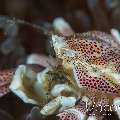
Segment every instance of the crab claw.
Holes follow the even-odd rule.
[[[74,107],[70,108],[71,109],[63,110],[65,111],[57,115],[58,116],[58,120],[82,120],[87,119],[88,115],[87,114],[87,110],[86,103],[82,101],[80,103]]]
[[[38,94],[37,96],[38,90],[35,90],[34,91],[34,87],[37,81],[37,74],[39,70],[40,72],[42,68],[44,68],[38,65],[20,65],[16,70],[14,75],[13,78],[13,79],[10,85],[10,89],[14,94],[18,96],[26,103],[38,104],[39,99]],[[36,94],[36,91],[37,91],[37,92]]]
[[[80,100],[78,104],[73,107],[69,109],[65,110],[61,113],[57,115],[59,118],[58,120],[87,120],[85,119],[90,120],[102,120],[104,116],[105,111],[98,108],[100,108],[101,108],[100,106],[101,106],[103,107],[105,104],[108,104],[108,102],[106,98],[103,99],[98,101],[97,103],[93,105],[92,101],[87,96],[83,96],[81,99],[81,102]],[[101,105],[98,107],[98,104]]]
[[[6,94],[10,91],[9,89],[9,85],[10,85],[14,72],[14,70],[12,69],[10,70],[6,70],[0,71],[0,97],[4,96]]]
[[[42,115],[46,116],[51,115],[56,113],[61,112],[64,110],[74,106],[76,101],[76,98],[74,97],[68,97],[62,96],[58,96],[58,97],[49,102],[48,104],[44,106],[40,112]]]

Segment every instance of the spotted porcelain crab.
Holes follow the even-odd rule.
[[[95,106],[101,105],[99,106],[104,107],[107,105],[112,106],[112,105],[114,98],[118,97],[120,94],[119,89],[120,91],[120,69],[119,65],[120,61],[119,49],[117,49],[116,44],[111,44],[112,37],[104,33],[93,31],[95,32],[91,32],[79,34],[74,34],[73,36],[67,37],[63,37],[56,35],[52,35],[53,44],[57,57],[62,60],[63,71],[65,72],[66,76],[73,79],[69,79],[74,86],[75,83],[77,87],[78,86],[80,90],[80,94],[82,94],[82,96],[87,96]],[[70,108],[70,111],[75,112],[73,113],[77,112],[76,109],[72,110]],[[60,118],[66,119],[64,115]],[[69,111],[69,109],[65,112],[65,116],[66,116],[67,111]],[[78,115],[76,119],[80,119]]]
[[[120,52],[119,45],[115,39],[115,38],[108,34],[102,32],[96,31],[89,32],[78,34],[74,33],[74,32],[68,24],[66,24],[66,27],[62,27],[63,23],[59,20],[59,27],[55,21],[54,24],[54,28],[61,34],[52,34],[51,39],[53,48],[56,56],[55,60],[56,62],[55,66],[49,66],[41,72],[36,71],[32,68],[24,65],[20,65],[15,72],[13,77],[12,82],[10,82],[11,72],[9,71],[4,71],[0,73],[0,90],[1,96],[7,93],[9,84],[11,83],[10,88],[13,92],[17,95],[25,102],[35,104],[42,106],[40,113],[44,116],[48,116],[52,114],[57,115],[59,120],[86,120],[84,119],[93,120],[102,119],[106,111],[110,111],[115,110],[116,100],[116,98],[119,103],[120,101],[119,97],[120,95]]]

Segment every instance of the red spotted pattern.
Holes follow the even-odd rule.
[[[59,119],[58,117],[58,120],[80,120],[80,119],[77,114],[73,111],[66,111],[58,115]]]
[[[97,31],[92,31],[94,32],[89,32],[80,34],[76,34],[72,36],[66,38],[65,41],[67,43],[68,47],[66,46],[67,47],[66,50],[75,51],[75,55],[73,56],[64,56],[63,59],[66,60],[66,61],[74,64],[77,61],[81,61],[85,62],[90,65],[93,64],[97,67],[97,65],[101,66],[101,68],[108,69],[113,73],[115,73],[119,74],[120,72],[120,50],[115,47],[112,43],[114,43],[114,38],[110,35]],[[118,89],[119,87],[120,89],[119,84],[117,88],[117,83],[114,83],[114,77],[113,79],[110,73],[109,75],[112,78],[108,77],[108,75],[104,74],[104,77],[101,73],[101,77],[97,78],[98,77],[93,77],[88,74],[86,74],[90,71],[85,71],[79,67],[80,68],[75,68],[77,79],[79,82],[77,83],[88,88],[93,88],[101,91],[113,93],[118,93]],[[83,67],[87,67],[87,64],[86,66]]]
[[[77,66],[74,71],[75,71],[74,74],[77,78],[76,79],[79,83],[78,84],[82,86],[87,87],[89,89],[94,89],[105,92],[112,93],[118,93],[118,89],[117,91],[116,86],[113,85],[115,84],[110,83],[109,80],[106,79],[109,79],[104,76],[99,77],[101,78],[97,77],[94,77],[87,74],[87,72],[83,71],[83,69]]]
[[[71,109],[69,109],[65,111],[64,112],[57,115],[59,117],[58,120],[81,120],[80,115],[79,117],[79,113],[85,115],[87,112],[86,103],[82,101],[80,101],[76,106]],[[83,118],[82,117],[82,119],[83,119]]]
[[[111,40],[112,42],[114,38],[111,36],[105,33],[104,33],[97,31],[93,31],[95,32],[90,32],[79,34],[75,34],[74,36],[68,37],[66,38],[65,42],[68,44],[69,48],[69,49],[79,52],[80,58],[81,56],[83,57],[90,62],[92,62],[92,63],[101,65],[108,64],[108,62],[113,62],[115,64],[120,63],[120,55],[119,53],[120,51],[111,44]]]
[[[1,97],[9,92],[9,86],[12,79],[13,73],[14,75],[14,70],[2,70],[4,71],[0,71],[0,97]]]
[[[84,95],[88,96],[92,103],[98,104],[104,107],[106,105],[111,104],[111,100],[115,97],[119,95],[120,95],[120,85],[117,78],[119,76],[113,78],[112,74],[110,73],[117,73],[118,76],[120,73],[120,52],[119,45],[113,36],[110,35],[103,32],[95,31],[91,31],[93,32],[89,32],[78,34],[76,34],[72,36],[67,37],[63,40],[67,45],[60,49],[62,50],[56,54],[59,55],[64,62],[67,62],[72,63],[72,66],[75,79],[77,83],[80,88],[83,87],[87,88],[88,92]],[[59,120],[80,120],[80,118],[74,110],[72,111],[67,110],[64,112],[59,114]],[[84,105],[76,105],[76,106],[71,109],[73,109],[77,110],[80,112],[84,113],[86,112],[85,107]],[[92,71],[93,69],[94,68],[98,71]],[[71,54],[72,50],[74,54],[72,56]],[[112,93],[112,95],[108,94],[105,93]],[[61,53],[65,53],[63,54],[61,56]],[[70,54],[66,53],[70,52]],[[93,72],[93,74],[90,73]]]

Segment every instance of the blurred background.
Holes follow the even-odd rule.
[[[120,29],[120,1],[118,0],[3,0],[5,1],[1,1],[0,8],[0,15],[6,15],[22,19],[30,21],[52,21],[55,17],[60,16],[64,17],[72,26],[77,32],[81,32],[86,31],[93,29],[97,29],[107,31],[112,27],[114,27]]]
[[[0,14],[2,17],[0,17],[0,54],[2,57],[0,61],[1,65],[0,66],[1,69],[13,67],[16,67],[16,65],[23,63],[26,57],[26,55],[33,53],[47,53],[46,50],[46,37],[41,30],[33,29],[34,28],[27,26],[21,25],[15,24],[17,23],[12,23],[12,25],[7,23],[7,26],[5,23],[7,17],[3,19],[3,16],[8,16],[12,18],[16,17],[15,18],[24,20],[42,26],[47,28],[45,29],[50,29],[52,21],[57,17],[63,17],[72,27],[75,31],[76,32],[83,32],[91,30],[99,30],[110,33],[111,28],[116,28],[118,31],[120,28],[120,0],[5,0],[0,2]],[[5,58],[9,57],[9,61]],[[4,63],[8,63],[7,65]]]
[[[18,67],[16,66],[23,63],[25,63],[26,57],[31,54],[34,53],[44,54],[48,54],[47,49],[47,36],[43,34],[44,33],[40,30],[35,29],[29,26],[21,25],[16,24],[16,22],[10,23],[5,23],[5,21],[10,18],[9,17],[23,20],[28,21],[35,24],[40,25],[49,29],[51,28],[51,24],[53,20],[57,17],[63,17],[72,27],[76,32],[83,32],[91,30],[99,30],[104,31],[110,33],[110,30],[113,28],[120,30],[120,0],[0,0],[0,57],[0,69],[6,69]],[[1,115],[0,116],[0,120],[4,120],[13,119],[8,118],[9,114],[17,120],[24,120],[26,119],[26,115],[30,110],[32,106],[30,105],[26,105],[15,96],[11,93],[0,99],[0,111]],[[107,120],[111,119],[117,120],[117,118],[111,118],[114,116],[109,117],[105,116]],[[46,26],[47,23],[47,28]]]

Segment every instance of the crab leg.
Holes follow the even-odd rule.
[[[68,97],[62,96],[58,96],[58,97],[49,102],[48,104],[44,106],[40,112],[42,115],[46,116],[61,112],[64,110],[74,106],[76,101],[75,97]]]

